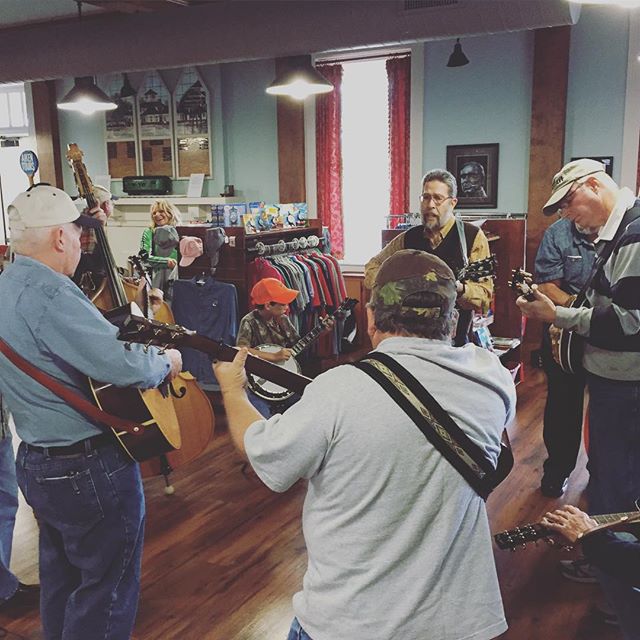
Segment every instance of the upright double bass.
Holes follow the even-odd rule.
[[[213,433],[215,422],[212,407],[206,395],[189,372],[182,373],[168,385],[172,408],[166,412],[176,416],[179,430],[177,442],[181,440],[181,446],[152,459],[140,463],[143,477],[163,475],[167,486],[166,494],[174,493],[167,477],[172,470],[192,460],[203,452]],[[138,292],[138,286],[124,279],[118,271],[103,228],[95,228],[96,245],[92,259],[81,263],[73,279],[99,309],[106,312],[123,306],[136,299]],[[74,142],[68,145],[67,158],[72,168],[80,197],[85,199],[90,210],[98,206],[91,181],[83,161],[83,153]],[[169,307],[163,302],[164,307],[154,313],[155,319],[160,322],[173,322],[173,316]]]

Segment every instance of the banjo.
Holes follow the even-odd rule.
[[[317,340],[326,327],[331,318],[347,315],[359,301],[352,298],[346,298],[332,314],[322,318],[316,326],[290,348],[292,356],[285,361],[273,364],[297,374],[301,374],[301,367],[295,358]],[[287,400],[294,395],[294,391],[288,389],[264,378],[248,372],[248,386],[258,396],[263,399],[274,402]],[[271,344],[262,344],[253,348],[263,352],[275,353],[281,350],[282,346]]]

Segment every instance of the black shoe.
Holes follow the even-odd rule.
[[[540,488],[542,494],[547,497],[557,498],[563,495],[568,485],[568,477],[556,477],[545,474],[542,478]]]
[[[40,592],[40,585],[29,585],[19,582],[16,592],[10,597],[4,600],[0,601],[0,613],[11,613],[11,612],[39,606]]]

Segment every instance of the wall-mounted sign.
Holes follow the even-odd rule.
[[[39,166],[38,159],[34,151],[26,150],[20,154],[19,160],[21,169],[27,176],[29,181],[29,185],[33,187],[34,181],[33,177]]]

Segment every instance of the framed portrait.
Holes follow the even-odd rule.
[[[447,168],[456,178],[458,185],[458,201],[457,208],[497,208],[498,168],[499,143],[478,145],[463,145],[447,146]]]
[[[577,157],[572,157],[571,161],[577,160],[582,158],[586,158],[590,159],[595,160],[604,164],[606,173],[611,177],[613,177],[613,156],[579,156]]]

